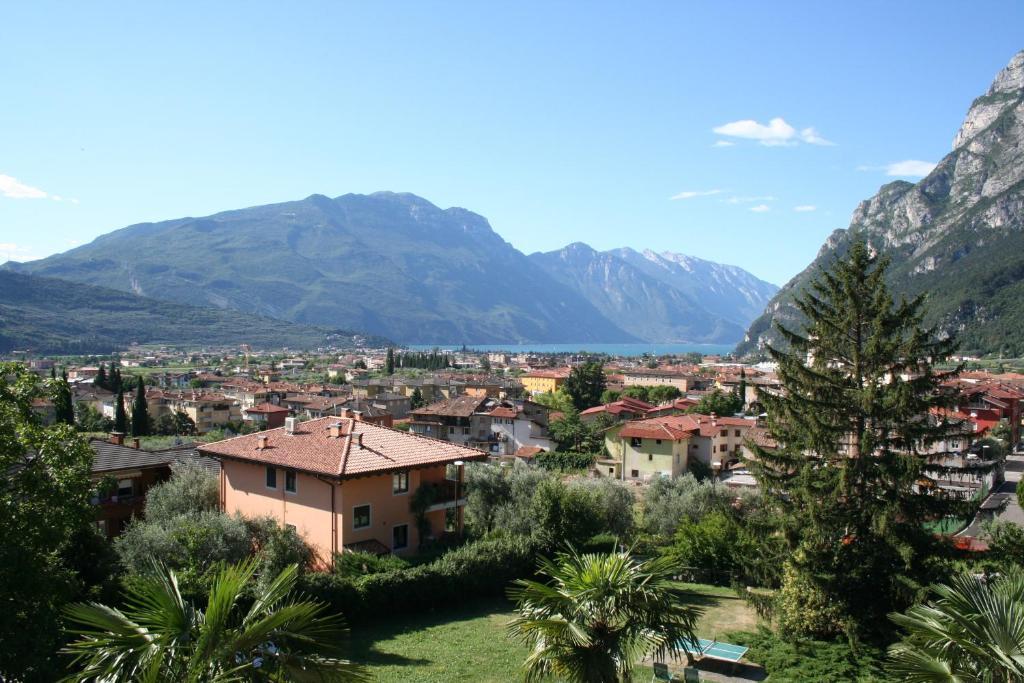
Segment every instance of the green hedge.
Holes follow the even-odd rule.
[[[344,615],[350,623],[398,614],[450,607],[475,598],[504,595],[509,583],[517,578],[532,576],[536,572],[537,558],[543,549],[538,540],[523,536],[507,536],[472,542],[449,552],[431,563],[356,577],[347,577],[329,573],[311,573],[304,576],[304,592]]]
[[[540,467],[549,470],[565,471],[574,470],[589,469],[594,463],[596,459],[596,454],[590,453],[581,453],[556,451],[554,452],[541,452],[535,456],[535,463]]]

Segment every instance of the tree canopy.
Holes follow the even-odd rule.
[[[917,484],[930,468],[925,452],[944,437],[949,427],[930,417],[950,403],[940,384],[951,376],[932,367],[948,358],[954,344],[921,327],[921,299],[894,303],[883,279],[888,260],[872,254],[864,242],[855,242],[847,255],[825,270],[796,302],[807,323],[801,332],[776,323],[789,347],[767,349],[777,365],[784,392],[758,391],[759,401],[767,407],[768,427],[779,448],[757,448],[748,465],[779,512],[776,532],[789,547],[778,605],[781,627],[793,634],[824,635],[841,632],[854,637],[884,626],[886,612],[908,606],[930,581],[936,568],[934,540],[923,524],[965,508],[963,504]]]
[[[92,487],[90,476],[93,453],[87,442],[69,424],[43,426],[32,408],[33,401],[47,395],[37,377],[20,364],[2,363],[0,367],[0,472],[5,473],[0,487],[0,582],[3,594],[0,620],[0,678],[10,680],[54,680],[52,656],[59,642],[60,611],[66,601],[75,598],[84,586],[74,567],[93,531],[94,512],[89,500]]]

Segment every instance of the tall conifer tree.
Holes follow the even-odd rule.
[[[124,406],[124,399],[123,390],[119,389],[116,394],[115,405],[114,431],[119,432],[123,434],[127,432],[127,425],[128,427],[126,412]]]
[[[54,377],[50,382],[51,396],[54,406],[55,423],[61,424],[74,425],[74,412],[72,392],[68,381],[66,372],[64,372],[60,378],[56,378],[56,371],[52,373]]]
[[[108,388],[107,375],[104,363],[99,364],[98,370],[93,382],[94,386],[101,388]]]
[[[395,360],[394,351],[392,348],[388,348],[386,355],[385,364],[385,374],[389,376],[393,375],[395,371]]]
[[[789,348],[768,348],[785,391],[778,393],[757,389],[760,402],[767,407],[769,431],[779,445],[776,449],[757,448],[749,465],[779,512],[776,538],[783,538],[786,549],[781,588],[776,603],[781,630],[794,634],[828,635],[843,632],[852,638],[886,626],[886,613],[905,608],[934,576],[935,539],[924,523],[961,510],[963,505],[927,484],[926,475],[940,471],[924,455],[950,433],[950,425],[939,416],[952,404],[941,384],[956,374],[936,371],[932,365],[948,360],[955,344],[922,327],[922,298],[894,303],[883,280],[888,261],[858,241],[796,300],[807,323],[802,333],[775,322]]]
[[[143,436],[148,436],[150,433],[150,421],[148,413],[148,405],[146,401],[146,389],[142,375],[138,375],[136,389],[133,404],[131,425],[132,427],[132,436],[136,437]]]

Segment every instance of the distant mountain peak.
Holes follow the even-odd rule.
[[[611,320],[651,342],[727,342],[740,334],[740,329],[753,319],[777,289],[774,285],[761,281],[741,269],[670,252],[659,254],[649,249],[639,252],[627,246],[599,252],[582,242],[575,242],[555,251],[531,254],[530,258],[556,278],[580,292]]]

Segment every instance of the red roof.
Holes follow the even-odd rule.
[[[523,375],[523,377],[530,378],[564,379],[569,376],[571,369],[567,367],[566,368],[542,369],[532,371]]]
[[[264,414],[281,413],[286,413],[291,412],[286,408],[268,403],[262,403],[255,406],[245,409],[245,413],[260,413]]]
[[[594,407],[581,411],[580,415],[588,415],[606,412],[615,415],[627,412],[640,414],[645,413],[653,408],[653,405],[643,401],[629,397],[624,397],[619,400],[614,402]]]
[[[722,418],[695,414],[693,415],[675,415],[649,418],[629,422],[620,430],[619,436],[629,438],[647,438],[680,440],[696,435],[707,437],[716,436],[723,429],[730,427],[753,428],[757,422],[752,419],[727,417]]]
[[[459,460],[484,460],[488,454],[479,450],[348,418],[326,417],[299,423],[291,435],[283,427],[241,436],[201,446],[197,449],[204,455],[275,465],[340,478],[379,473],[422,466],[447,464]],[[340,436],[331,436],[331,425],[340,425]],[[265,447],[260,448],[262,439],[266,439]]]

